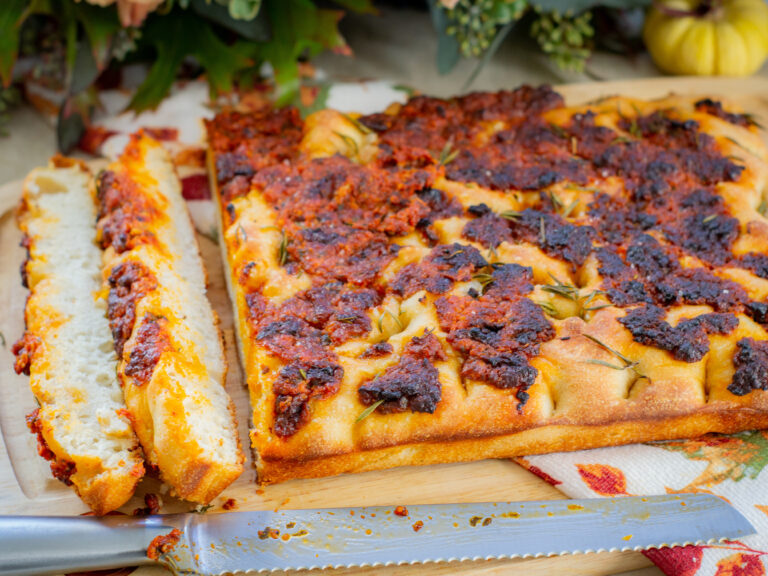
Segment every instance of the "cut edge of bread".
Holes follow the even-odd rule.
[[[30,386],[39,406],[37,428],[44,444],[54,455],[54,465],[74,465],[69,480],[85,503],[98,514],[104,514],[121,506],[131,497],[145,470],[137,438],[132,429],[116,374],[117,361],[112,344],[112,337],[105,313],[106,303],[101,288],[100,250],[95,242],[95,208],[88,188],[90,174],[78,163],[57,159],[51,167],[35,169],[26,177],[18,225],[28,238],[30,254],[25,265],[30,291],[25,314],[28,336],[38,341],[30,363]]]
[[[140,133],[134,136],[124,157],[109,167],[114,170],[127,170],[132,178],[138,170],[142,187],[153,181],[154,191],[166,201],[165,213],[152,230],[167,251],[166,255],[150,246],[139,246],[118,255],[109,247],[104,253],[106,277],[117,263],[128,260],[138,260],[152,271],[158,279],[158,288],[137,302],[135,324],[118,369],[122,373],[127,404],[134,415],[137,431],[149,462],[158,466],[162,478],[179,497],[206,505],[242,474],[244,458],[237,428],[234,405],[224,387],[227,371],[226,360],[218,319],[206,296],[207,280],[195,233],[185,201],[181,194],[181,186],[167,151],[158,141]],[[142,318],[146,313],[161,315],[170,311],[173,321],[170,330],[175,350],[164,354],[147,384],[139,388],[123,372]],[[198,368],[193,371],[188,369],[192,363]]]

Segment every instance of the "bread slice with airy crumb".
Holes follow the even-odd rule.
[[[141,452],[127,412],[116,373],[117,361],[105,312],[107,305],[102,289],[100,249],[95,242],[95,208],[89,186],[90,174],[77,163],[58,158],[51,167],[35,169],[25,180],[19,219],[29,257],[22,267],[22,278],[31,291],[25,309],[26,333],[14,346],[17,372],[29,374],[31,390],[41,407],[28,416],[29,429],[38,434],[39,454],[49,460],[54,476],[75,488],[85,503],[98,514],[104,514],[119,507],[131,497],[144,472]]]
[[[143,134],[133,136],[123,155],[97,178],[96,195],[99,206],[99,231],[103,252],[103,274],[109,293],[108,314],[119,359],[118,373],[122,381],[125,399],[148,463],[158,467],[161,476],[181,498],[207,504],[242,473],[244,459],[238,437],[233,405],[224,388],[226,363],[217,319],[206,297],[206,277],[193,229],[181,192],[180,184],[166,150],[156,141]]]

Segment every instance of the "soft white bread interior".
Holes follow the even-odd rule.
[[[104,247],[104,277],[111,291],[111,299],[117,303],[120,287],[114,275],[127,265],[140,270],[146,281],[142,290],[122,294],[134,303],[133,320],[123,346],[118,371],[123,382],[125,399],[148,462],[158,467],[161,476],[179,497],[206,504],[241,474],[244,460],[238,437],[233,405],[225,390],[226,363],[217,319],[206,297],[206,277],[190,218],[181,191],[181,187],[168,154],[161,144],[146,135],[136,135],[122,157],[108,168],[108,177],[102,177],[98,183],[101,214],[102,243]],[[122,321],[117,315],[121,306],[110,307],[110,318],[114,326]],[[124,230],[131,239],[109,237],[104,231]]]
[[[26,237],[29,256],[24,268],[30,292],[25,311],[26,333],[16,346],[18,371],[29,372],[32,391],[41,408],[29,417],[31,429],[39,434],[40,454],[50,459],[54,476],[73,485],[85,503],[98,514],[104,514],[119,507],[130,498],[144,471],[140,448],[129,419],[116,373],[117,360],[106,315],[106,301],[101,282],[101,252],[95,241],[95,208],[89,189],[90,174],[76,163],[58,159],[57,166],[36,169],[25,179],[19,224]]]

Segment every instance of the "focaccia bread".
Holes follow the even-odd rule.
[[[244,459],[239,442],[232,403],[224,388],[226,366],[223,345],[214,313],[206,297],[206,279],[194,233],[169,156],[160,143],[144,134],[134,135],[120,158],[96,177],[96,193],[99,209],[98,236],[103,249],[103,275],[108,297],[108,316],[119,360],[118,368],[127,407],[148,464],[158,467],[161,477],[179,497],[201,503],[209,502],[241,474]]]
[[[97,514],[104,514],[121,506],[132,496],[135,487],[144,474],[141,452],[127,412],[116,373],[117,361],[105,312],[107,305],[101,286],[101,253],[95,242],[96,212],[89,186],[90,174],[76,162],[57,158],[51,167],[35,169],[25,180],[18,220],[29,256],[22,267],[22,279],[30,290],[25,311],[26,334],[14,345],[16,372],[30,375],[30,387],[40,406],[26,418],[31,431],[38,435],[38,453],[49,461],[54,477],[74,487],[85,503]]]
[[[253,412],[252,438],[261,483],[404,465],[504,457],[768,427],[768,154],[751,116],[728,110],[714,100],[672,97],[651,102],[619,97],[570,108],[549,87],[523,87],[512,92],[480,93],[452,99],[417,97],[379,113],[358,118],[327,109],[302,119],[296,109],[222,113],[207,124],[211,173],[221,211],[222,241]]]

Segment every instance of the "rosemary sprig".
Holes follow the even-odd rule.
[[[352,124],[362,133],[366,135],[373,133],[373,131],[358,120],[349,115],[345,113],[340,113],[346,120]]]
[[[236,236],[240,242],[241,244],[245,244],[247,242],[248,238],[247,232],[241,224],[238,224],[238,225],[236,229]]]
[[[623,370],[628,368],[628,366],[620,366],[606,361],[595,359],[589,359],[584,361],[585,363],[599,365],[603,366],[617,370]]]
[[[555,211],[559,211],[563,208],[564,204],[563,202],[555,192],[551,190],[547,190],[546,193]]]
[[[572,190],[582,192],[601,193],[601,190],[593,187],[583,187],[572,183],[565,184],[565,189]]]
[[[352,150],[354,155],[359,155],[359,149],[357,143],[354,139],[347,135],[337,131],[334,131],[335,134],[342,139],[347,147]]]
[[[459,149],[453,149],[453,143],[451,139],[449,139],[444,146],[439,156],[438,165],[441,166],[445,166],[451,162],[457,157],[459,153]]]
[[[550,122],[549,126],[551,131],[557,136],[564,139],[568,139],[569,133],[565,129],[558,125]]]
[[[754,155],[751,150],[745,147],[745,146],[735,139],[731,137],[725,135],[725,139],[729,141],[735,145],[748,153],[752,155]]]
[[[398,315],[396,316],[391,310],[385,309],[383,313],[379,317],[377,321],[377,325],[379,333],[383,333],[383,320],[386,315],[388,315],[393,319],[397,326],[400,332],[404,330],[404,326],[402,322],[399,317],[402,315],[402,311],[398,309]]]
[[[706,224],[707,223],[715,219],[719,215],[715,214],[711,214],[702,219],[702,223]]]
[[[597,364],[619,370],[632,370],[639,379],[647,379],[648,377],[641,373],[637,368],[639,365],[639,361],[633,361],[620,352],[614,349],[595,337],[589,334],[583,333],[582,335],[619,359],[623,364],[623,366],[618,366],[605,361],[594,359],[584,361],[591,364]]]
[[[491,244],[488,249],[488,253],[487,260],[493,263],[493,262],[498,260],[499,256],[498,255],[497,250],[495,245]]]
[[[613,145],[621,143],[629,143],[633,140],[629,138],[624,136],[621,136],[616,138],[611,142],[611,145]]]
[[[385,402],[385,399],[380,399],[371,405],[367,407],[364,411],[359,414],[354,423],[358,423],[366,418],[376,410],[379,406]]]
[[[760,129],[765,129],[765,126],[764,126],[755,119],[755,114],[749,113],[742,113],[741,115],[752,125]]]
[[[550,272],[550,276],[556,284],[546,284],[542,285],[542,290],[554,294],[564,297],[577,303],[579,299],[579,291],[575,286],[567,284],[561,281]]]
[[[633,137],[637,139],[641,139],[643,135],[641,130],[637,122],[637,117],[641,115],[639,110],[633,102],[631,105],[635,112],[635,116],[631,118],[627,117],[622,113],[620,105],[617,108],[617,112],[621,119],[625,121],[630,123],[629,132]]]
[[[586,312],[601,310],[602,309],[611,307],[611,304],[599,304],[601,305],[592,306],[588,306],[586,307],[582,306],[580,316],[583,316],[583,313]]]
[[[760,203],[757,208],[757,212],[761,215],[765,217],[768,210],[768,201],[765,200],[767,199],[762,199]]]
[[[576,207],[578,206],[580,202],[579,199],[575,199],[563,210],[562,214],[561,214],[563,218],[568,218]]]
[[[571,300],[579,305],[579,317],[583,318],[586,312],[595,311],[612,306],[610,304],[600,304],[593,306],[590,305],[594,298],[605,293],[603,290],[594,290],[587,294],[582,295],[578,288],[570,284],[566,284],[550,273],[550,277],[554,280],[554,284],[546,284],[540,285],[543,291]]]
[[[336,319],[337,321],[345,323],[353,323],[357,320],[356,316],[350,315],[346,316],[337,316]]]
[[[614,349],[603,342],[597,338],[587,333],[583,333],[582,335],[602,348],[615,356],[621,360],[627,365],[633,364],[634,362],[620,352]]]
[[[281,239],[278,252],[278,257],[280,265],[285,265],[288,259],[288,253],[287,249],[288,241],[285,232],[281,230]]]
[[[189,511],[190,513],[203,514],[207,513],[207,511],[214,507],[211,503],[207,505],[199,505]]]
[[[556,308],[549,303],[544,301],[534,301],[534,303],[541,307],[544,312],[550,316],[557,317],[558,314]]]
[[[480,284],[483,291],[494,281],[493,275],[486,272],[481,272],[473,275],[472,279]]]
[[[302,368],[299,368],[299,372],[302,378],[302,380],[306,381],[307,379],[307,375],[306,371]]]
[[[546,235],[545,222],[543,217],[540,217],[539,243],[542,245],[545,245],[547,240]]]
[[[521,212],[517,211],[509,210],[508,211],[504,211],[499,214],[502,218],[504,218],[508,220],[517,221],[521,218]]]
[[[3,333],[1,331],[0,334],[0,341],[3,347],[6,347],[6,339]]]

